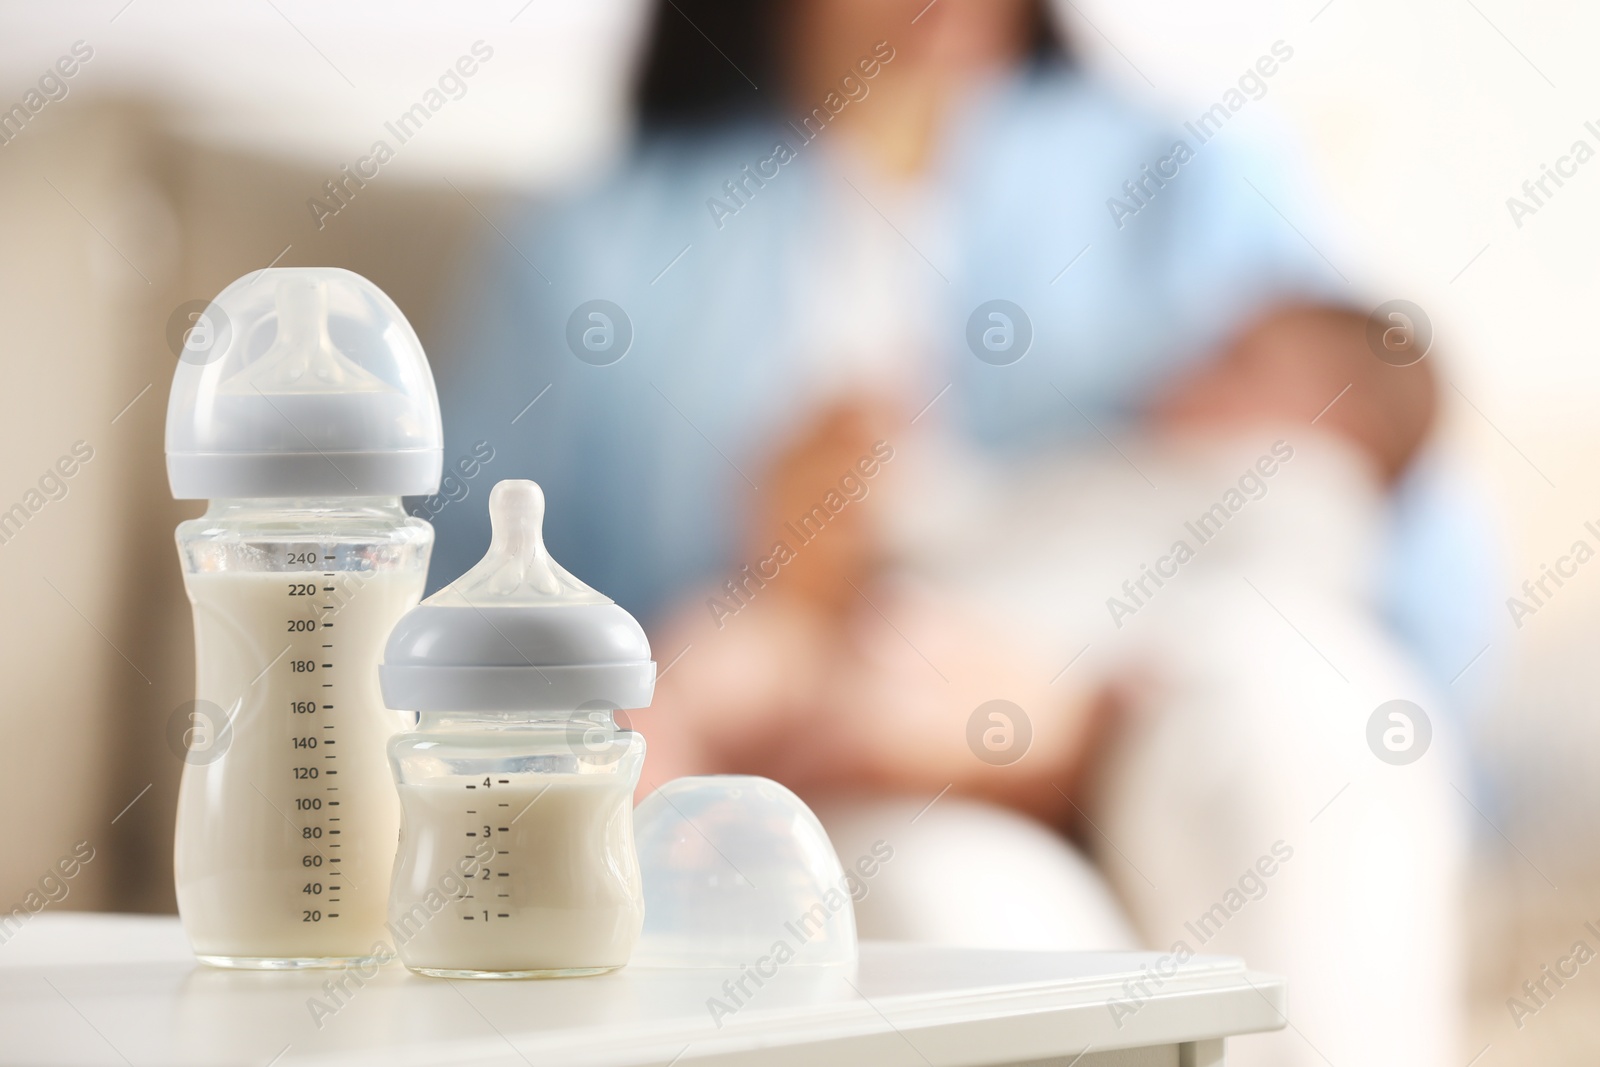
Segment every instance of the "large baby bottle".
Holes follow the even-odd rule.
[[[210,500],[205,516],[179,525],[176,538],[194,618],[197,677],[176,825],[175,866],[178,907],[197,957],[219,966],[263,968],[330,966],[362,961],[385,952],[386,899],[400,821],[384,747],[405,721],[383,706],[376,671],[391,626],[421,598],[433,529],[402,511],[401,495],[435,493],[440,482],[442,434],[434,385],[421,344],[398,307],[371,282],[349,271],[325,267],[260,270],[231,284],[205,310],[203,340],[186,347],[171,390],[166,433],[168,474],[175,498]]]
[[[640,773],[646,745],[639,734],[617,728],[613,712],[649,705],[656,671],[645,634],[630,614],[562,569],[542,543],[543,493],[532,481],[514,480],[498,483],[489,497],[493,539],[484,560],[401,619],[388,643],[380,678],[388,705],[418,712],[417,727],[392,739],[389,750],[404,813],[390,905],[391,928],[401,960],[414,971],[440,977],[510,978],[592,975],[625,965],[642,928],[643,898],[633,832],[632,794]]]

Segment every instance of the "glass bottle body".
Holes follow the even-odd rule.
[[[395,736],[388,747],[404,814],[390,900],[390,927],[401,960],[415,972],[441,977],[506,978],[574,976],[601,973],[623,966],[631,954],[643,923],[643,897],[633,836],[633,795],[642,767],[646,743],[638,733],[616,729],[609,712],[578,712],[528,721],[528,713],[424,713],[415,729]]]
[[[385,745],[405,720],[383,705],[376,671],[389,630],[421,598],[433,539],[432,527],[403,513],[398,497],[337,500],[217,500],[201,518],[180,524],[176,536],[196,629],[196,702],[188,709],[186,760],[180,791],[175,843],[175,875],[180,916],[198,958],[213,965],[269,969],[344,965],[385,955],[387,883],[398,833],[399,811],[385,763]]]

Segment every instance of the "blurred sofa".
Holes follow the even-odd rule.
[[[11,609],[0,621],[0,674],[7,686],[0,710],[6,748],[0,798],[0,914],[55,908],[172,911],[171,836],[181,762],[169,724],[193,693],[191,629],[173,542],[173,526],[204,506],[170,499],[163,460],[164,415],[182,306],[212,296],[235,277],[268,265],[341,265],[370,277],[393,296],[427,338],[453,265],[475,241],[496,239],[477,209],[493,215],[496,193],[459,186],[409,182],[393,167],[320,227],[308,205],[338,164],[284,161],[196,144],[172,133],[159,106],[85,99],[72,109],[48,109],[0,151],[0,320],[4,349],[0,389],[0,596]],[[452,354],[433,350],[436,370]],[[80,863],[57,865],[77,848]]]

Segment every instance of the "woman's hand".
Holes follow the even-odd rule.
[[[794,601],[799,607],[833,619],[843,618],[856,598],[851,586],[872,581],[883,564],[883,548],[872,521],[873,496],[866,492],[861,466],[875,463],[874,446],[888,435],[893,416],[891,406],[865,397],[828,407],[791,441],[761,478],[761,491],[749,528],[747,554],[756,559],[768,558],[779,541],[794,553],[759,596]],[[846,502],[836,514],[828,509],[829,495],[834,503]],[[861,489],[860,499],[854,499],[848,489],[853,484]]]
[[[781,542],[790,550],[776,572],[745,583],[737,603],[721,588],[698,589],[652,638],[664,666],[652,708],[633,717],[649,738],[649,754],[641,789],[679,775],[729,772],[770,773],[781,749],[807,730],[824,699],[823,683],[845,655],[840,629],[856,602],[855,589],[874,582],[883,555],[870,518],[871,494],[853,498],[850,486],[864,487],[860,465],[873,458],[873,445],[883,436],[890,417],[887,406],[865,399],[825,409],[787,445],[761,477],[757,508],[750,517],[743,557],[749,560],[772,560],[774,544]],[[836,513],[825,507],[830,493],[848,502]],[[714,614],[705,606],[710,597],[734,611]]]
[[[813,709],[821,703],[822,682],[837,660],[837,636],[819,613],[790,598],[760,596],[719,627],[713,624],[702,601],[709,590],[702,590],[674,619],[651,635],[663,668],[650,709],[633,713],[630,721],[648,737],[647,759],[639,795],[676,776],[719,773],[770,773],[774,754],[807,729]]]

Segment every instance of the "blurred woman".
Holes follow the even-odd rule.
[[[881,838],[897,851],[859,909],[863,934],[992,945],[1236,953],[1292,979],[1292,1030],[1238,1048],[1238,1063],[1446,1064],[1455,1052],[1453,881],[1460,843],[1440,755],[1398,774],[1367,750],[1367,716],[1391,696],[1429,702],[1425,672],[1381,620],[1423,601],[1448,618],[1450,600],[1376,585],[1393,556],[1384,495],[1406,474],[1434,416],[1428,363],[1400,368],[1373,356],[1353,291],[1305,236],[1314,215],[1271,165],[1220,130],[1203,139],[1133,108],[1073,69],[1040,3],[1023,0],[674,0],[657,11],[639,85],[637,148],[591,187],[514,219],[474,276],[443,393],[454,453],[491,443],[494,476],[532,476],[546,487],[552,550],[570,569],[648,621],[662,670],[655,707],[634,717],[652,745],[644,789],[679,774],[745,772],[778,777],[818,807],[845,861]],[[488,538],[481,507],[440,513],[436,583],[476,560]],[[1223,507],[1204,538],[1183,525]]]

